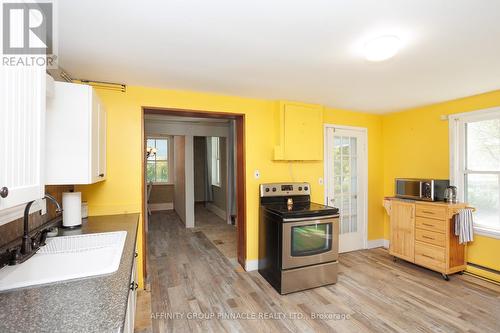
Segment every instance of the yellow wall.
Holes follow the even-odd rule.
[[[483,109],[500,105],[500,90],[488,93],[424,107],[412,109],[383,116],[383,138],[384,156],[383,160],[384,184],[384,193],[388,196],[394,194],[394,178],[401,177],[430,178],[449,178],[449,150],[448,121],[440,120],[440,116]],[[475,241],[469,246],[468,261],[474,263],[495,269],[500,271],[500,260],[498,256],[500,252],[500,240],[486,237],[476,236]],[[385,238],[388,238],[388,223],[387,216],[384,230]]]
[[[307,162],[276,162],[272,160],[276,136],[276,102],[210,94],[136,87],[127,87],[127,93],[97,90],[108,113],[107,180],[99,184],[78,187],[88,202],[90,215],[99,215],[141,211],[141,106],[148,106],[239,113],[246,114],[246,165],[247,209],[247,260],[258,259],[258,187],[260,183],[284,181],[306,181],[311,183],[313,201],[324,202],[324,187],[318,184],[319,177],[323,177],[323,161]],[[368,128],[369,169],[369,204],[368,239],[378,239],[383,237],[383,213],[380,203],[382,199],[382,116],[331,109],[325,109],[324,118],[326,123],[356,126]],[[252,175],[256,169],[260,170],[261,176],[257,181]],[[142,266],[142,253],[140,253],[138,267]],[[142,239],[139,235],[138,245],[140,251]]]
[[[101,215],[128,212],[141,212],[141,107],[145,106],[239,113],[246,114],[246,175],[247,197],[247,260],[257,259],[258,249],[258,187],[259,183],[282,181],[306,181],[311,183],[313,200],[319,202],[324,201],[324,187],[318,184],[318,179],[323,176],[323,161],[299,162],[272,161],[277,134],[276,102],[211,94],[137,87],[127,87],[127,93],[97,90],[108,112],[108,130],[107,181],[98,184],[78,187],[88,202],[90,215]],[[500,91],[492,93],[382,116],[328,108],[324,112],[324,123],[368,128],[369,177],[368,240],[388,238],[387,223],[384,230],[384,212],[382,206],[383,195],[393,195],[393,182],[396,177],[423,177],[448,178],[448,123],[439,119],[440,115],[480,109],[500,104]],[[496,256],[500,249],[498,240],[478,236],[469,251],[470,261],[497,269],[500,265]],[[260,170],[261,178],[257,180],[252,176],[256,169]],[[142,245],[141,230],[139,230],[138,247],[140,252]],[[142,253],[140,253],[138,266],[142,268]]]

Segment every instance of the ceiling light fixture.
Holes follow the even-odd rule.
[[[400,50],[401,44],[401,40],[397,36],[389,35],[374,38],[366,43],[364,49],[365,57],[367,60],[377,62],[386,60],[392,57]]]

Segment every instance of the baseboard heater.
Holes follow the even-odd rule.
[[[474,273],[469,272],[465,272],[468,274],[479,277],[486,280],[499,284],[500,278],[500,271],[484,266],[476,264],[471,262],[467,262],[467,266],[470,266],[477,269],[490,273],[497,275],[499,279],[499,281],[496,281],[490,278],[485,277]]]

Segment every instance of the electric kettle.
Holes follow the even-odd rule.
[[[457,197],[457,187],[455,186],[449,186],[445,189],[444,194],[444,201],[450,203],[456,203],[458,202]]]

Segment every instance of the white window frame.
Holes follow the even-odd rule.
[[[212,185],[215,186],[220,187],[221,185],[221,172],[220,149],[220,138],[218,137],[212,137],[211,140],[212,150],[211,148],[212,172]]]
[[[153,185],[170,185],[174,184],[173,179],[173,171],[174,173],[173,166],[173,137],[169,136],[164,136],[156,135],[154,136],[148,136],[146,139],[146,146],[148,140],[167,140],[167,150],[168,148],[167,155],[167,161],[168,169],[167,182],[153,182]],[[146,173],[146,182],[148,182],[147,177],[147,170]],[[146,169],[148,161],[146,158]],[[159,160],[162,161],[164,160]]]
[[[500,115],[500,107],[496,107],[487,109],[451,115],[448,117],[449,121],[450,162],[450,183],[458,188],[458,200],[464,202],[465,184],[465,179],[464,174],[466,173],[465,166],[466,159],[465,144],[465,123],[498,118]],[[476,225],[473,230],[477,234],[489,237],[500,239],[500,229],[498,230]],[[489,171],[486,173],[490,174],[493,173]]]

